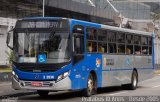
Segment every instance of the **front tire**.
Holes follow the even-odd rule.
[[[83,90],[83,95],[87,97],[89,97],[94,94],[96,94],[97,89],[97,85],[96,78],[91,74],[90,73],[87,81],[87,88]]]
[[[38,95],[41,97],[48,96],[49,91],[47,91],[37,90]]]

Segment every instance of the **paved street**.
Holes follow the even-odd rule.
[[[36,93],[36,92],[31,91],[13,90],[11,87],[11,83],[9,82],[4,82],[0,84],[0,101],[5,102],[7,102],[3,99],[7,99],[16,100],[11,102],[33,102],[31,101],[37,102],[41,101],[46,102],[55,101],[59,101],[78,102],[82,101],[82,97],[80,92],[54,92],[50,93],[48,97],[40,98]],[[121,87],[113,87],[103,88],[98,90],[98,94],[94,96],[159,96],[160,94],[160,73],[159,75],[157,74],[156,76],[151,79],[149,79],[140,83],[139,84],[137,90],[128,90],[124,89]]]

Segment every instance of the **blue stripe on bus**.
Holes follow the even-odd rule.
[[[117,68],[113,68],[115,69],[107,70],[109,69],[103,70],[101,71],[113,71],[126,70],[133,70],[134,68],[129,68],[131,69],[127,68],[123,68],[119,69]],[[138,70],[142,70],[151,69],[155,69],[153,68],[136,68]]]
[[[89,22],[79,20],[71,19],[71,27],[73,27],[75,25],[81,25],[85,27],[88,27],[86,26],[90,27],[101,28],[101,24],[100,24]]]

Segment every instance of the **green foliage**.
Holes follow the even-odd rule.
[[[10,63],[8,64],[12,64],[13,58],[13,51],[11,50],[7,51],[5,51],[7,59],[7,61]]]
[[[0,67],[0,72],[11,72],[12,71],[11,67]]]

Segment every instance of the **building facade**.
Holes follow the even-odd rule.
[[[108,25],[117,26],[117,25],[114,18],[119,16],[120,13],[125,19],[126,20],[123,20],[122,24],[126,25],[127,22],[130,22],[131,29],[135,29],[144,31],[148,31],[148,29],[149,29],[147,25],[152,21],[152,17],[151,14],[153,14],[155,10],[156,12],[154,13],[159,13],[157,9],[156,8],[160,7],[159,3],[155,2],[155,3],[136,2],[132,2],[127,0],[77,0],[45,0],[45,16],[53,16],[73,18],[83,20],[99,23],[108,24]],[[0,3],[1,3],[0,8],[0,60],[0,65],[4,65],[8,64],[8,62],[7,58],[6,51],[9,51],[7,47],[6,46],[6,37],[7,31],[9,31],[15,24],[16,20],[25,17],[42,16],[43,12],[42,7],[43,0],[1,0]],[[155,42],[156,49],[155,50],[156,58],[155,56],[156,64],[160,64],[160,55],[158,51],[160,50],[160,43],[159,38],[158,36]],[[155,34],[159,35],[159,31]]]

